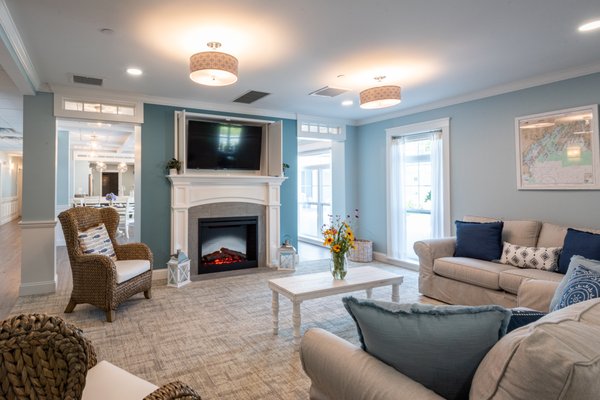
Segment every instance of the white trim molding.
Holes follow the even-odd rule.
[[[19,33],[18,29],[11,15],[5,0],[0,0],[0,25],[3,31],[2,38],[5,48],[10,55],[5,57],[4,53],[1,65],[18,88],[21,94],[32,95],[40,88],[40,81],[37,73]]]
[[[41,221],[20,221],[22,248],[21,259],[21,283],[19,291],[19,296],[28,295],[54,293],[57,285],[55,239],[55,234],[56,220],[45,220]]]
[[[12,221],[19,217],[19,202],[17,196],[12,196],[10,197],[0,197],[0,226]]]

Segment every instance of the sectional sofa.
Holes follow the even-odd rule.
[[[526,307],[541,311],[548,312],[550,302],[557,287],[564,275],[560,273],[536,269],[524,269],[500,263],[464,257],[454,257],[456,242],[456,238],[445,238],[419,241],[414,244],[414,249],[419,258],[419,291],[424,295],[451,304],[473,305],[494,304],[510,307]],[[527,247],[562,247],[568,228],[546,222],[523,220],[505,220],[502,232],[503,241]],[[484,217],[466,216],[463,220],[467,222],[494,222],[500,219]],[[600,234],[599,230],[576,228],[585,231]]]

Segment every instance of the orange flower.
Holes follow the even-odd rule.
[[[335,244],[337,245],[332,246],[332,250],[336,253],[339,253],[341,249],[341,246],[339,244]]]
[[[322,243],[326,246],[328,246],[332,244],[333,242],[333,238],[331,237],[326,237],[324,243]]]

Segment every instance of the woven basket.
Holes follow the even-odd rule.
[[[356,239],[355,242],[355,249],[350,249],[348,252],[348,258],[350,261],[361,262],[370,262],[373,260],[372,249],[373,245],[372,241],[368,240],[364,240]]]

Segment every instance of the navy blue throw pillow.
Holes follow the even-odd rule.
[[[455,257],[463,257],[474,258],[488,261],[497,260],[500,258],[503,246],[502,236],[503,222],[501,221],[486,223],[455,221],[457,237],[456,242]]]
[[[558,272],[564,274],[567,272],[572,256],[577,255],[590,259],[600,260],[600,235],[569,228],[565,238],[562,251],[559,260],[559,265]]]
[[[532,310],[515,309],[511,309],[512,313],[507,329],[507,334],[511,331],[526,325],[533,322],[548,314],[543,312]]]

